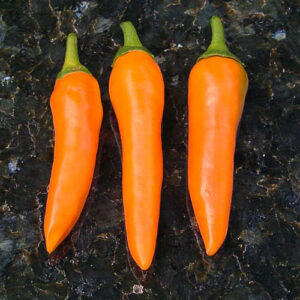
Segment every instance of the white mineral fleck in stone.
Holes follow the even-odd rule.
[[[143,294],[144,290],[143,292],[144,287],[141,285],[134,285],[133,288],[133,293],[136,294]]]
[[[10,173],[14,173],[18,170],[19,170],[21,169],[17,167],[18,161],[17,159],[12,159],[8,164],[8,166]]]
[[[277,40],[282,40],[286,39],[286,32],[283,30],[278,30],[274,35],[273,33],[273,38]]]

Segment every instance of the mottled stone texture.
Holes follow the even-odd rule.
[[[293,299],[300,296],[300,80],[299,2],[274,0],[220,1],[172,0],[125,0],[72,1],[68,0],[1,0],[0,37],[0,299],[253,299]],[[144,45],[154,53],[163,73],[166,86],[165,110],[163,122],[164,174],[160,223],[156,255],[150,280],[141,286],[132,274],[127,257],[121,194],[121,166],[117,147],[110,127],[109,116],[108,78],[111,71],[110,63],[122,40],[119,22],[130,19],[136,26]],[[229,47],[246,65],[250,84],[237,141],[233,203],[228,236],[224,246],[216,256],[209,258],[197,244],[186,209],[187,94],[188,75],[198,55],[204,51],[210,40],[209,18],[214,14],[222,17]],[[53,153],[53,127],[49,101],[56,77],[63,63],[66,36],[70,32],[78,32],[81,60],[99,80],[105,113],[103,128],[105,135],[96,196],[84,221],[78,239],[67,254],[54,267],[49,264],[43,237],[43,221]]]

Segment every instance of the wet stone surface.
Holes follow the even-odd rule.
[[[250,1],[126,0],[73,1],[52,0],[8,1],[1,0],[0,6],[0,299],[245,299],[295,299],[300,293],[300,81],[299,1],[258,0]],[[122,42],[119,22],[130,19],[136,26],[144,45],[154,53],[163,73],[166,87],[165,109],[163,122],[164,178],[158,241],[152,276],[146,284],[140,284],[132,274],[127,257],[121,194],[121,166],[118,151],[109,122],[110,101],[108,95],[108,82],[113,56]],[[235,160],[235,179],[232,209],[228,236],[224,246],[215,257],[208,258],[197,244],[186,209],[187,93],[188,74],[198,56],[208,45],[210,38],[209,18],[213,15],[222,17],[229,47],[246,65],[250,84],[243,117],[239,130]],[[62,259],[55,266],[49,263],[45,247],[42,228],[53,153],[54,134],[49,99],[56,77],[63,63],[66,36],[70,31],[78,34],[81,60],[99,81],[105,113],[103,127],[105,134],[96,196],[81,227],[78,239]]]

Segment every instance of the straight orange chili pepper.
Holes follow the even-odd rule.
[[[217,16],[211,18],[212,36],[212,41],[206,52],[200,57],[191,71],[189,78],[188,100],[189,122],[188,163],[188,186],[193,208],[205,246],[207,255],[214,255],[222,245],[226,237],[230,212],[233,184],[234,156],[237,130],[241,117],[248,85],[248,78],[246,72],[238,58],[230,53],[225,43],[223,28],[221,21]]]
[[[142,270],[148,269],[152,262],[155,250],[159,217],[161,191],[163,172],[163,161],[161,135],[161,126],[164,104],[164,83],[160,69],[147,49],[143,47],[131,22],[123,22],[121,26],[124,36],[124,46],[118,51],[114,60],[113,67],[109,82],[109,92],[111,100],[118,122],[122,146],[122,185],[126,232],[129,249],[134,260]]]
[[[93,176],[98,145],[99,135],[103,114],[99,86],[96,80],[87,69],[79,62],[77,46],[77,39],[75,34],[68,34],[65,61],[63,67],[57,78],[50,102],[53,118],[55,133],[55,140],[54,157],[47,202],[44,226],[44,231],[47,251],[51,254],[70,232],[77,221],[84,206],[91,184]]]

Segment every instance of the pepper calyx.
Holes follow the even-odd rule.
[[[124,38],[124,44],[117,52],[114,58],[112,64],[112,68],[117,58],[129,52],[136,50],[144,51],[152,57],[154,57],[154,56],[148,49],[143,46],[139,38],[135,28],[132,23],[133,22],[127,21],[120,23],[120,26],[122,30]]]
[[[211,28],[212,32],[212,37],[211,42],[209,46],[205,52],[200,56],[198,57],[197,62],[202,59],[214,56],[218,56],[230,58],[235,60],[243,66],[245,65],[239,60],[240,59],[230,52],[226,44],[225,39],[224,31],[222,23],[219,17],[217,16],[213,16],[210,21]]]
[[[92,73],[83,65],[80,62],[78,54],[77,41],[77,37],[75,33],[70,33],[67,38],[66,44],[66,48],[64,64],[61,71],[57,74],[57,79],[61,79],[62,78],[66,75],[73,72],[84,72],[90,74]]]

